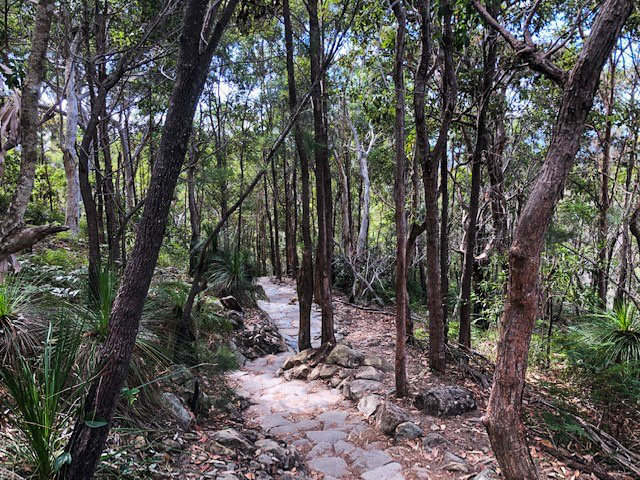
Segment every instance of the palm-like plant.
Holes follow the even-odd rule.
[[[253,282],[253,267],[251,263],[249,255],[245,252],[228,248],[216,250],[211,256],[208,263],[208,281],[211,289],[215,295],[220,296],[232,295],[242,304],[254,305],[257,296],[261,290]]]
[[[43,326],[35,319],[25,316],[26,311],[32,299],[35,288],[31,285],[23,281],[22,277],[13,275],[5,278],[0,285],[0,361],[12,364],[17,347],[22,355],[30,355],[35,351],[38,344],[38,338],[44,331]]]
[[[72,394],[74,388],[68,385],[71,372],[75,363],[81,336],[81,329],[65,315],[61,314],[55,323],[49,324],[41,357],[36,362],[30,362],[17,350],[15,365],[0,364],[0,379],[7,389],[13,400],[18,427],[28,441],[28,446],[38,479],[52,479],[56,471],[66,459],[65,454],[59,455],[60,439],[60,428],[64,421],[62,407],[67,393]]]
[[[603,368],[607,368],[614,365],[640,365],[640,319],[636,307],[632,304],[617,305],[613,310],[594,314],[588,322],[573,330],[588,345],[592,346],[598,356]]]

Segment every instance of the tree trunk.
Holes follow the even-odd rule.
[[[76,150],[77,131],[79,114],[77,85],[76,80],[76,56],[78,55],[82,32],[78,28],[68,48],[65,66],[65,95],[67,103],[66,116],[66,128],[61,143],[66,181],[66,197],[65,224],[69,229],[72,235],[76,236],[80,230],[78,226],[80,211],[80,191],[78,171],[78,158]]]
[[[40,96],[40,88],[43,80],[47,48],[49,43],[54,4],[53,0],[40,0],[37,7],[33,33],[31,39],[31,50],[21,95],[20,119],[21,153],[20,170],[17,185],[10,204],[4,216],[0,221],[0,261],[12,254],[24,248],[28,248],[48,234],[65,229],[47,226],[36,229],[23,228],[23,219],[34,186],[36,165],[38,160],[38,125],[39,121],[38,104]]]
[[[197,147],[193,141],[189,153],[189,164],[187,170],[187,177],[188,201],[190,228],[190,242],[189,271],[192,275],[197,265],[198,255],[198,245],[200,240],[201,228],[201,210],[197,200],[196,189],[195,173],[198,160],[198,154]]]
[[[414,96],[414,106],[416,121],[416,147],[422,163],[425,204],[426,250],[427,248],[426,270],[427,276],[430,344],[429,352],[431,369],[438,373],[443,372],[445,367],[445,338],[442,289],[441,284],[441,261],[439,249],[437,183],[440,163],[446,152],[448,133],[455,105],[457,86],[453,62],[453,36],[451,24],[451,8],[449,2],[445,0],[441,4],[443,19],[442,48],[444,53],[443,106],[438,137],[433,150],[429,152],[428,134],[425,113],[425,105],[427,74],[429,69],[430,45],[431,38],[429,12],[430,8],[428,0],[420,0],[418,4],[421,20],[421,40],[422,48],[420,62],[416,76],[416,86]]]
[[[606,110],[606,114],[605,132],[603,142],[603,153],[600,167],[600,191],[598,203],[597,242],[598,255],[595,281],[600,307],[605,309],[607,305],[608,269],[608,224],[607,217],[610,206],[609,191],[609,182],[610,156],[612,136],[612,117],[614,104],[615,84],[615,63],[612,57],[610,60],[610,81],[608,94],[605,99]]]
[[[301,195],[302,211],[301,226],[303,241],[303,248],[300,269],[296,280],[298,298],[300,309],[300,320],[298,340],[298,349],[303,350],[311,347],[310,319],[313,296],[313,278],[314,280],[310,218],[310,196],[309,159],[305,147],[299,120],[293,126],[294,139],[301,169]],[[289,105],[292,113],[297,103],[297,95],[294,71],[293,38],[290,15],[289,0],[283,0],[283,15],[284,19]]]
[[[395,115],[394,132],[395,154],[394,183],[394,196],[396,235],[396,269],[395,290],[396,318],[395,379],[396,393],[397,398],[405,398],[408,394],[406,359],[406,321],[408,306],[407,281],[407,224],[405,208],[406,190],[406,171],[404,146],[405,110],[405,88],[403,72],[406,28],[406,20],[404,8],[402,1],[394,1],[391,6],[398,23],[396,38],[393,78],[395,89]]]
[[[504,476],[508,480],[531,480],[540,478],[526,444],[525,427],[522,417],[522,400],[530,339],[537,314],[538,298],[538,275],[544,236],[580,144],[580,140],[596,91],[601,71],[634,4],[633,0],[607,0],[602,5],[582,50],[564,85],[562,98],[551,142],[543,165],[520,217],[509,254],[510,276],[505,310],[501,319],[496,367],[488,409],[484,420],[493,449]],[[484,8],[474,0],[474,6],[480,11]]]
[[[77,421],[67,450],[71,455],[71,463],[65,466],[61,474],[62,478],[80,480],[91,479],[95,471],[111,425],[116,404],[127,373],[143,307],[160,249],[175,188],[185,156],[195,110],[208,74],[212,56],[239,0],[229,0],[216,23],[208,42],[201,47],[201,36],[209,2],[205,0],[190,0],[186,5],[182,25],[177,66],[177,75],[170,102],[142,218],[139,224],[135,245],[121,281],[110,318],[110,329],[98,359],[96,373],[83,404],[81,417]],[[87,425],[87,420],[105,420],[108,425],[97,427]]]
[[[323,49],[318,14],[318,0],[311,0],[307,4],[310,18],[309,27],[310,55],[314,126],[314,149],[316,164],[316,206],[318,218],[318,236],[316,260],[316,275],[318,282],[317,292],[322,314],[322,343],[335,343],[331,285],[332,255],[333,250],[332,203],[331,175],[329,161],[328,138],[325,102],[323,62]]]
[[[472,159],[471,187],[463,267],[461,283],[460,326],[459,335],[459,344],[470,349],[471,345],[471,315],[472,311],[471,298],[472,281],[474,274],[477,226],[477,219],[479,207],[480,186],[482,173],[481,169],[483,158],[488,154],[489,138],[490,134],[487,125],[487,113],[494,81],[497,46],[497,34],[493,29],[489,29],[486,37],[484,50],[486,54],[484,59],[482,88],[478,97],[479,107],[476,125],[476,139]]]
[[[278,213],[279,201],[279,191],[275,166],[275,161],[271,163],[271,169],[273,184],[273,211],[274,233],[275,261],[275,273],[277,280],[282,280],[282,269],[280,251],[279,217]]]

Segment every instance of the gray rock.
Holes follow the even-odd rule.
[[[458,456],[450,452],[446,452],[444,456],[443,461],[448,463],[442,468],[448,471],[465,473],[469,473],[469,468],[465,460]]]
[[[310,431],[306,432],[307,438],[312,442],[316,444],[323,442],[333,444],[338,441],[346,439],[347,435],[346,433],[338,430],[318,430],[316,431]]]
[[[350,412],[337,410],[330,410],[324,412],[316,417],[316,420],[322,421],[325,429],[331,428],[332,427],[344,425],[350,414]]]
[[[194,422],[195,418],[192,412],[188,410],[181,398],[174,394],[169,392],[164,392],[161,397],[164,406],[175,418],[182,429],[186,431],[190,430]]]
[[[362,353],[358,352],[343,344],[338,344],[333,349],[326,359],[326,363],[332,365],[338,365],[349,368],[359,367],[364,359],[364,355]]]
[[[389,463],[393,462],[393,458],[385,451],[376,449],[362,452],[354,462],[352,466],[361,471],[375,469]]]
[[[240,367],[244,365],[247,361],[247,359],[241,352],[234,341],[229,341],[228,344],[229,348],[234,354],[236,358],[237,363]]]
[[[369,417],[375,414],[378,408],[382,402],[382,396],[374,394],[363,396],[358,403],[357,408],[365,417]]]
[[[231,310],[239,312],[243,312],[243,311],[239,303],[236,299],[236,298],[230,295],[229,296],[223,297],[219,299],[221,304],[228,310]]]
[[[356,379],[372,380],[380,382],[384,379],[384,373],[372,366],[367,366],[358,371],[355,376]]]
[[[274,464],[274,459],[270,455],[264,454],[260,454],[257,459],[257,461],[261,464],[266,466],[270,466]]]
[[[372,366],[382,371],[389,372],[393,371],[394,367],[390,362],[383,358],[378,356],[366,356],[364,359],[362,364],[366,366]]]
[[[263,453],[268,454],[282,461],[286,460],[287,456],[287,453],[285,449],[275,441],[270,439],[263,439],[255,442],[255,446]]]
[[[327,456],[334,453],[334,449],[331,443],[325,442],[320,442],[314,446],[309,452],[306,457],[307,459],[311,459],[320,457]]]
[[[295,379],[306,379],[310,373],[312,369],[307,365],[301,364],[288,370],[284,372],[283,377],[288,381]]]
[[[363,480],[405,480],[405,478],[402,474],[402,467],[399,463],[393,462],[395,463],[389,463],[381,467],[363,473],[360,478]]]
[[[388,436],[393,436],[396,428],[400,423],[411,421],[410,415],[402,408],[390,402],[384,402],[377,410],[375,417],[375,426]]]
[[[196,378],[192,370],[188,368],[184,365],[178,364],[173,369],[168,378],[174,383],[181,386],[185,386]]]
[[[337,454],[346,454],[346,456],[358,448],[353,444],[349,442],[342,440],[338,440],[333,446]]]
[[[328,379],[334,376],[340,370],[340,366],[334,365],[318,364],[312,371],[307,378],[310,381],[318,379]]]
[[[251,446],[249,442],[245,436],[236,430],[232,428],[229,428],[214,432],[211,436],[213,440],[225,446],[232,448],[249,450]]]
[[[476,403],[472,392],[464,387],[456,386],[441,386],[431,388],[420,394],[416,398],[415,403],[418,408],[423,410],[430,415],[439,416],[448,416],[457,415],[476,409]]]
[[[282,370],[288,370],[298,366],[305,363],[312,355],[314,353],[314,349],[306,349],[301,351],[286,359],[282,367]]]
[[[496,476],[495,472],[491,469],[485,469],[480,472],[471,479],[474,480],[491,480],[496,478]]]
[[[409,440],[421,437],[423,436],[423,432],[421,428],[417,425],[411,422],[403,422],[396,427],[395,432],[395,438],[399,440]]]
[[[216,480],[239,480],[239,478],[235,475],[228,473],[223,473],[225,474],[216,477]]]
[[[244,329],[244,314],[240,312],[233,310],[229,310],[225,315],[227,319],[231,324],[233,328],[233,330],[238,331]]]
[[[343,393],[345,397],[354,401],[358,401],[370,392],[380,392],[383,388],[383,384],[377,381],[372,380],[356,379],[357,380],[347,381],[344,386]]]
[[[314,470],[321,472],[326,476],[331,476],[337,478],[342,478],[347,471],[348,467],[346,462],[341,457],[321,457],[313,459],[309,462],[309,467]]]
[[[441,435],[437,433],[429,433],[422,439],[423,446],[431,448],[442,444],[446,442],[446,439]]]
[[[227,447],[217,442],[212,442],[208,444],[207,449],[208,452],[213,454],[227,456],[232,456],[234,453],[234,451]]]

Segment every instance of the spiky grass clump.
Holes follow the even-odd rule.
[[[24,356],[30,356],[35,353],[45,329],[41,322],[34,316],[28,314],[28,309],[35,293],[35,287],[25,282],[21,276],[12,275],[5,278],[0,285],[0,362],[11,364],[15,361],[15,354],[17,350]]]
[[[211,254],[208,264],[208,282],[210,286],[210,290],[217,296],[222,296],[233,295],[241,304],[255,306],[256,299],[260,294],[260,288],[253,283],[254,271],[249,255],[245,252],[229,248],[217,250]]]
[[[65,314],[60,314],[59,318],[49,324],[41,356],[35,361],[30,361],[17,350],[14,365],[0,364],[0,379],[12,398],[16,424],[26,439],[36,477],[40,479],[51,479],[67,459],[68,455],[61,452],[61,429],[67,417],[66,408],[73,399],[76,388],[69,384],[81,339],[81,328]]]
[[[602,367],[606,368],[616,365],[640,365],[640,317],[634,305],[630,304],[623,304],[610,311],[606,311],[593,315],[591,319],[584,324],[574,328],[575,334],[587,345],[591,345],[597,355]]]

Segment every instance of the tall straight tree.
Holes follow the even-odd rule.
[[[316,176],[316,203],[318,219],[318,237],[316,259],[316,277],[318,282],[317,289],[322,315],[322,343],[335,343],[332,300],[331,281],[333,242],[333,215],[331,177],[329,160],[328,133],[325,99],[325,77],[323,65],[324,50],[318,14],[318,0],[310,0],[307,5],[309,13],[310,63],[311,67],[312,95],[315,141],[314,145]]]
[[[310,220],[310,195],[309,172],[309,159],[305,147],[299,119],[293,126],[294,139],[298,156],[300,162],[302,214],[301,225],[303,244],[302,258],[299,271],[296,279],[297,291],[300,308],[300,315],[298,339],[298,348],[303,350],[311,347],[310,319],[313,294],[313,270],[312,247]],[[294,70],[293,39],[289,0],[283,0],[283,13],[284,19],[289,105],[292,115],[297,105],[297,93]]]
[[[395,90],[395,112],[394,135],[395,162],[394,173],[394,196],[396,236],[396,277],[395,281],[396,309],[395,321],[396,325],[395,374],[396,396],[402,399],[408,395],[406,360],[406,321],[408,309],[407,275],[408,271],[407,258],[407,223],[405,207],[406,195],[406,166],[404,146],[405,136],[404,132],[405,124],[405,87],[403,70],[404,60],[406,28],[406,16],[402,0],[392,0],[392,9],[398,23],[395,41],[395,53],[393,71],[393,78]]]
[[[471,189],[470,193],[468,219],[461,284],[461,294],[459,343],[467,348],[471,348],[471,291],[475,260],[477,221],[479,206],[483,159],[488,155],[490,133],[487,124],[487,113],[494,82],[497,46],[497,33],[490,28],[485,37],[483,48],[484,54],[481,90],[478,95],[478,111],[476,121],[476,137],[472,160]],[[489,11],[493,13],[493,8],[489,5]]]
[[[430,18],[430,6],[428,0],[419,0],[418,5],[421,25],[420,29],[421,47],[420,62],[416,74],[414,94],[414,105],[416,124],[416,152],[422,165],[425,197],[425,222],[427,259],[426,264],[429,319],[430,353],[430,367],[437,372],[443,372],[445,365],[444,307],[441,283],[441,271],[438,230],[438,201],[437,186],[440,162],[446,154],[448,135],[455,105],[457,85],[453,61],[453,38],[451,22],[452,14],[448,0],[441,1],[441,10],[443,14],[443,27],[441,45],[443,53],[443,107],[438,135],[434,148],[430,151],[425,110],[426,93],[431,47]]]
[[[113,420],[113,415],[128,368],[144,304],[163,238],[176,184],[186,153],[196,107],[209,71],[211,60],[239,0],[228,0],[224,6],[216,2],[211,13],[209,0],[189,0],[186,5],[182,22],[175,81],[162,133],[161,141],[155,161],[142,218],[138,226],[136,241],[123,275],[110,318],[110,328],[97,363],[97,368],[67,448],[72,460],[61,473],[62,478],[81,480],[92,479]],[[107,423],[96,428],[87,421],[101,419]]]
[[[504,476],[507,480],[539,480],[540,476],[527,447],[522,411],[522,401],[530,340],[537,313],[539,284],[538,277],[544,237],[579,147],[587,116],[591,109],[602,69],[634,5],[634,0],[607,0],[600,5],[599,11],[577,60],[568,74],[554,63],[532,43],[531,35],[528,31],[528,23],[534,12],[529,14],[525,23],[524,41],[519,40],[498,22],[478,0],[473,0],[474,7],[491,26],[496,29],[531,68],[544,74],[562,88],[562,97],[551,140],[543,165],[520,216],[509,253],[510,275],[505,309],[500,322],[500,332],[495,373],[487,412],[484,419],[493,449]]]

